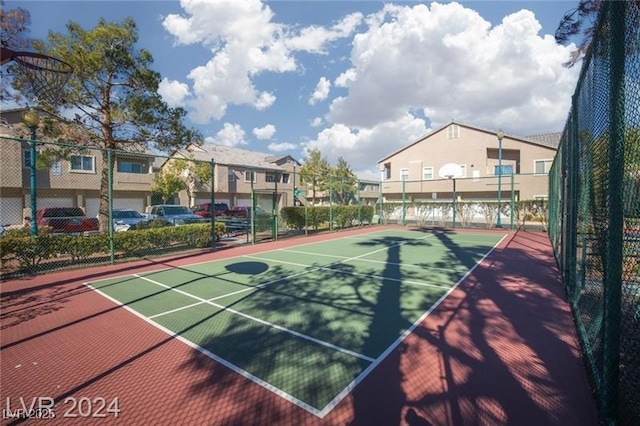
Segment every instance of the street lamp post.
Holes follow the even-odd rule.
[[[31,206],[30,223],[31,235],[33,236],[37,235],[37,227],[36,210],[37,210],[36,181],[36,130],[40,122],[40,117],[35,109],[31,108],[24,115],[22,119],[23,123],[31,130],[30,141],[30,208]]]
[[[504,132],[500,129],[496,134],[498,141],[498,201],[498,206],[497,217],[496,228],[502,228],[501,217],[501,193],[502,159],[502,140],[504,137]]]

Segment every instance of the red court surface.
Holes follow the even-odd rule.
[[[53,403],[54,420],[31,420],[26,424],[236,425],[597,425],[597,413],[581,358],[574,324],[546,233],[512,232],[391,354],[324,418],[319,418],[241,376],[148,323],[83,285],[86,281],[240,255],[336,237],[325,235],[229,249],[217,252],[70,271],[7,281],[1,283],[1,363],[0,406],[5,414],[40,397],[44,405]],[[340,236],[357,234],[367,229],[341,232]],[[2,418],[2,424],[18,424],[16,419]],[[113,412],[115,400],[119,411],[117,418]]]

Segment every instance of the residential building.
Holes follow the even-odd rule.
[[[478,201],[498,200],[498,186],[502,200],[509,200],[513,196],[517,200],[548,199],[548,173],[556,153],[561,134],[557,133],[528,137],[504,135],[500,142],[496,132],[453,121],[379,160],[383,195],[386,202],[416,201],[451,201],[454,195],[454,179],[439,177],[439,171],[445,164],[452,163],[459,165],[460,176],[455,179],[455,195],[457,200]]]
[[[37,143],[36,148],[38,158],[50,157],[49,163],[44,165],[37,162],[36,181],[36,207],[82,207],[87,215],[93,217],[97,216],[99,208],[101,173],[103,163],[107,157],[102,150],[82,147],[71,144],[59,145],[48,143]],[[0,221],[4,224],[20,225],[26,217],[31,215],[31,146],[29,131],[21,121],[26,108],[0,110],[1,123],[0,135],[15,139],[0,139]],[[150,153],[136,153],[114,152],[113,159],[115,163],[113,175],[113,208],[131,208],[142,212],[151,202],[151,190],[158,164],[154,155]],[[44,139],[39,130],[37,134],[38,142]],[[40,115],[45,119],[47,113],[39,111]]]
[[[250,196],[252,189],[256,194],[256,205],[269,212],[276,206],[280,208],[294,205],[293,191],[295,186],[294,181],[299,185],[300,181],[299,173],[300,163],[288,154],[279,156],[233,147],[223,146],[206,143],[200,146],[192,145],[186,149],[175,152],[172,158],[183,158],[209,162],[213,160],[214,168],[214,180],[215,202],[227,203],[229,207],[242,206],[249,206],[251,202]],[[191,200],[184,190],[180,195],[180,203],[184,205],[193,205],[210,201],[211,182],[197,186]]]

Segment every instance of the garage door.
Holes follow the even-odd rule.
[[[113,203],[113,209],[132,209],[140,212],[144,212],[144,200],[141,198],[114,198]],[[99,210],[99,198],[85,198],[86,208],[86,212],[87,216],[92,217],[97,217]]]
[[[9,224],[14,225],[19,225],[23,223],[23,214],[22,203],[20,198],[6,198],[2,197],[0,200],[0,224],[3,225]]]
[[[99,203],[100,199],[98,198],[85,198],[85,213],[87,217],[97,217],[99,212]]]
[[[37,198],[36,207],[40,209],[48,207],[74,207],[73,198],[61,197],[52,197],[48,198],[44,197],[42,198]]]
[[[113,203],[113,209],[131,209],[135,210],[139,212],[144,212],[144,199],[140,198],[114,198]]]

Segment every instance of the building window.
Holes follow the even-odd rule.
[[[554,160],[535,160],[534,163],[534,174],[548,174],[552,165],[553,161]]]
[[[409,174],[409,169],[407,168],[403,168],[401,169],[400,170],[400,180],[408,180]]]
[[[452,124],[447,128],[448,134],[448,139],[456,139],[460,138],[460,129],[458,125],[456,124]]]
[[[502,165],[502,172],[500,172],[500,166],[496,165],[495,167],[494,165],[494,175],[512,175],[513,173],[513,165]]]
[[[122,160],[118,161],[117,171],[122,173],[126,173],[145,174],[148,172],[148,168],[145,162],[138,161]]]
[[[268,172],[266,173],[265,174],[265,182],[272,183],[276,182],[277,181],[276,176],[276,174],[272,172]]]
[[[30,150],[24,150],[23,153],[23,167],[25,168],[29,168],[31,167],[31,163]]]
[[[467,176],[467,172],[466,165],[464,164],[460,164],[461,174],[459,177],[462,178],[466,178]]]
[[[228,172],[228,180],[231,181],[235,181],[236,179],[236,175],[234,170],[233,169],[229,169]]]
[[[391,167],[390,163],[386,163],[381,171],[382,177],[381,175],[381,180],[387,180],[391,179]]]
[[[256,174],[252,171],[245,171],[245,182],[250,182],[253,180],[254,184],[256,181]]]
[[[430,180],[434,178],[433,171],[433,167],[424,167],[423,170],[423,180]]]
[[[284,184],[288,184],[289,182],[290,176],[291,175],[287,173],[283,173],[282,178],[283,176],[283,182]]]
[[[91,156],[72,155],[70,159],[70,170],[76,172],[85,172],[89,173],[91,172],[95,172],[95,157]]]

